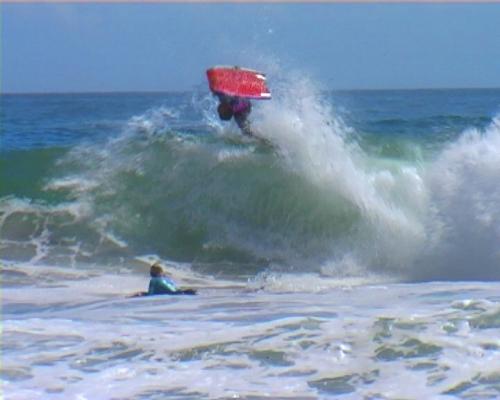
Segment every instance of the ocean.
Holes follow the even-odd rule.
[[[241,136],[236,125],[217,120],[215,99],[203,89],[179,93],[45,94],[5,94],[1,96],[0,189],[0,257],[2,265],[2,385],[5,399],[325,399],[499,399],[500,393],[500,90],[323,91],[307,80],[269,81],[274,99],[255,103],[250,119],[256,138]],[[178,284],[198,289],[198,296],[127,297],[148,287],[150,263],[159,260]]]

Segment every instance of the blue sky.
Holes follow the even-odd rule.
[[[294,70],[308,75],[324,89],[470,87],[500,87],[500,4],[2,4],[2,91],[7,92],[143,91],[185,90],[204,84],[206,67],[217,64],[236,64],[264,69],[279,65],[278,71]]]

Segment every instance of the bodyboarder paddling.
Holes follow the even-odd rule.
[[[195,290],[188,288],[180,288],[169,278],[164,270],[159,263],[154,263],[150,269],[150,275],[151,279],[149,285],[147,295],[151,295],[166,294],[174,295],[185,294],[192,295],[197,294]]]
[[[198,293],[195,289],[187,288],[179,288],[174,282],[166,273],[162,266],[156,261],[150,268],[150,280],[148,290],[147,292],[139,292],[134,294],[128,297],[137,297],[157,295],[194,295]]]

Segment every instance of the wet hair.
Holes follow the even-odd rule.
[[[233,116],[233,113],[231,105],[227,103],[223,102],[221,103],[220,103],[217,109],[220,119],[226,121],[230,120]]]
[[[159,277],[163,275],[164,273],[164,271],[160,264],[157,262],[156,262],[151,266],[150,271],[150,276],[153,277]]]

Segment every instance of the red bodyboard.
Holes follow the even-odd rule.
[[[271,94],[266,85],[266,79],[265,75],[257,71],[243,68],[233,67],[214,67],[207,70],[207,74],[210,90],[215,93],[230,96],[234,96],[253,99],[271,99]]]

